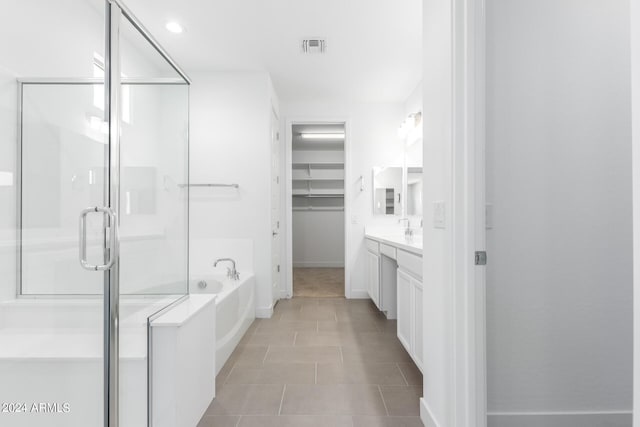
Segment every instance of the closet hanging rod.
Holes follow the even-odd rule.
[[[231,184],[213,183],[204,183],[202,184],[181,184],[177,185],[181,188],[190,187],[230,187],[238,189],[239,188],[239,184],[235,184],[235,183]]]

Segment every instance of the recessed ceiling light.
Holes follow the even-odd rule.
[[[175,34],[179,34],[183,32],[184,31],[182,26],[178,23],[174,21],[171,21],[166,24],[166,29],[171,32]]]

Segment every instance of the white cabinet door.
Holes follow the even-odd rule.
[[[397,274],[397,334],[398,338],[410,355],[412,352],[412,335],[411,331],[412,327],[412,303],[411,299],[412,289],[411,277],[409,275],[398,269]]]
[[[369,287],[368,285],[369,294],[375,305],[380,309],[380,257],[374,253],[367,251],[368,273],[368,277]]]
[[[422,283],[412,278],[412,287],[413,293],[412,298],[413,310],[413,329],[412,333],[413,341],[413,347],[412,356],[416,364],[421,371],[423,371],[424,350],[423,347],[423,288]]]

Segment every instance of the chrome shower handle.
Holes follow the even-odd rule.
[[[116,249],[117,227],[116,214],[113,209],[106,207],[90,207],[81,211],[79,219],[79,236],[80,240],[79,245],[79,258],[82,268],[92,271],[103,271],[108,270],[114,265],[116,257]],[[101,213],[106,214],[109,218],[109,231],[108,256],[106,264],[98,265],[93,265],[88,263],[87,258],[86,219],[89,213]]]

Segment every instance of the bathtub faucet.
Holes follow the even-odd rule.
[[[230,258],[220,258],[222,259],[217,259],[214,263],[213,267],[217,267],[218,263],[223,262],[229,262],[233,265],[232,266],[231,268],[227,268],[227,277],[233,280],[239,280],[239,274],[236,269],[236,264],[234,260]]]

